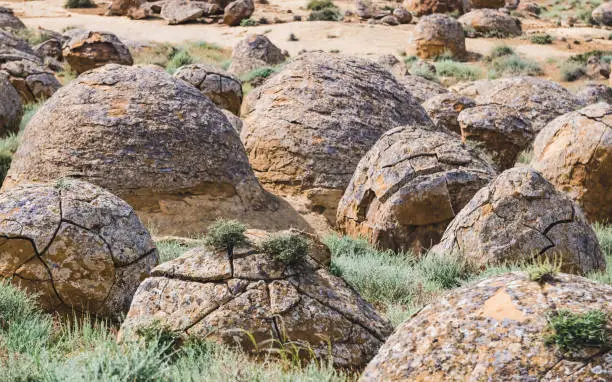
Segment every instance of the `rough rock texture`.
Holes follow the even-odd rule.
[[[598,56],[595,55],[588,58],[586,66],[586,74],[589,78],[594,80],[607,79],[610,77],[610,63],[608,63],[603,60]]]
[[[360,18],[364,19],[368,19],[372,18],[376,10],[372,3],[372,0],[355,0],[355,9],[356,13]]]
[[[59,61],[63,60],[62,47],[63,43],[60,39],[52,38],[39,44],[33,48],[34,53],[38,56],[44,59],[46,57],[50,57]]]
[[[471,29],[475,32],[470,37],[499,37],[497,38],[520,36],[522,33],[521,23],[519,19],[497,10],[489,9],[477,9],[463,15],[458,20],[463,26]]]
[[[598,24],[608,26],[612,26],[612,2],[604,2],[599,6],[592,11],[592,17]]]
[[[221,110],[228,120],[229,122],[237,133],[240,134],[242,130],[243,124],[242,120],[237,116],[233,113],[225,109],[221,109]]]
[[[27,28],[19,18],[15,16],[13,10],[10,8],[4,7],[0,7],[0,29],[13,30],[23,29]]]
[[[399,327],[383,346],[364,372],[361,381],[546,381],[606,381],[612,378],[612,352],[594,348],[588,348],[564,354],[543,342],[548,314],[564,310],[581,313],[596,309],[612,314],[612,287],[574,275],[560,274],[542,284],[531,280],[523,273],[511,273],[491,278],[453,291],[423,309]]]
[[[433,14],[420,19],[416,27],[415,32],[416,48],[417,56],[424,59],[434,58],[439,56],[446,52],[450,52],[455,58],[462,58],[466,56],[465,38],[463,29],[460,23],[454,19],[446,15],[440,14]]]
[[[412,249],[418,254],[439,241],[447,225],[480,188],[487,184],[495,175],[494,170],[474,152],[464,146],[457,135],[443,131],[431,131],[428,126],[412,125],[395,128],[384,134],[360,162],[338,206],[337,225],[340,231],[354,237],[364,237],[381,248],[400,250]]]
[[[422,103],[437,95],[447,93],[448,89],[436,82],[428,80],[422,77],[415,75],[406,75],[398,79],[400,84],[404,86],[418,103]]]
[[[397,19],[400,24],[409,24],[412,20],[412,15],[409,11],[402,7],[400,8],[395,8],[393,11],[392,15]]]
[[[534,143],[534,156],[531,164],[560,190],[566,193],[580,204],[586,215],[592,221],[612,221],[612,105],[605,103],[598,103],[574,112],[566,114],[549,123],[537,136]]]
[[[425,110],[438,129],[443,130],[451,131],[458,134],[462,134],[457,117],[464,110],[476,106],[475,101],[470,98],[462,96],[454,92],[446,92],[432,97],[425,101],[422,105]]]
[[[404,0],[403,5],[405,8],[413,13],[418,17],[435,13],[450,13],[456,11],[463,14],[466,9],[466,4],[467,0]]]
[[[496,9],[499,8],[503,8],[505,5],[506,0],[469,0],[469,6],[471,9],[490,8]]]
[[[232,75],[212,66],[203,64],[194,64],[184,66],[178,69],[174,76],[195,86],[214,103],[220,108],[228,110],[237,115],[240,115],[240,109],[242,102],[243,95],[242,90],[242,85],[239,79]]]
[[[309,358],[311,350],[316,358],[333,359],[335,365],[342,367],[360,367],[369,361],[393,329],[389,323],[377,315],[373,308],[340,278],[334,276],[308,257],[292,265],[286,265],[252,247],[235,249],[230,257],[225,251],[215,252],[206,248],[197,248],[172,261],[162,264],[153,270],[153,276],[140,285],[120,333],[120,338],[128,338],[142,328],[155,323],[163,325],[185,337],[196,337],[242,347],[245,351],[255,351],[253,343],[245,333],[249,333],[263,352],[279,342],[291,341],[304,349],[299,356]]]
[[[576,97],[582,105],[589,105],[594,104],[600,102],[606,102],[612,105],[612,88],[606,85],[601,84],[597,83],[587,83],[579,90],[575,94]]]
[[[136,209],[143,221],[156,227],[161,234],[181,234],[200,232],[218,217],[238,218],[255,228],[304,227],[291,216],[278,216],[286,212],[278,202],[262,190],[250,167],[239,137],[218,108],[195,87],[174,78],[158,67],[135,67],[111,64],[83,74],[55,94],[37,113],[25,129],[21,143],[2,188],[7,189],[21,183],[47,181],[62,176],[79,177],[106,188],[124,199]]]
[[[253,13],[255,9],[254,4],[252,0],[237,0],[230,3],[225,7],[224,12],[223,23],[230,26],[235,26],[240,25],[241,21],[250,17]]]
[[[126,16],[135,9],[139,9],[147,1],[143,0],[112,0],[108,7],[107,15],[116,16]]]
[[[432,125],[424,110],[387,70],[371,61],[363,59],[319,52],[313,52],[298,56],[295,60],[285,66],[283,70],[249,94],[243,106],[244,127],[241,136],[254,171],[263,184],[283,193],[304,195],[311,203],[310,209],[324,214],[333,223],[336,207],[360,159],[384,132],[396,126],[407,124]]]
[[[231,63],[227,71],[233,74],[241,75],[260,67],[277,65],[285,61],[286,58],[280,49],[275,45],[264,35],[253,34],[242,40],[235,45],[232,52]]]
[[[504,8],[508,10],[513,10],[517,9],[520,3],[520,0],[505,0],[505,3]]]
[[[398,78],[401,78],[405,76],[407,72],[406,66],[403,62],[399,60],[392,54],[379,56],[376,62],[384,67],[388,70]]]
[[[606,269],[605,261],[596,236],[579,207],[566,195],[558,191],[539,173],[529,167],[517,167],[505,171],[488,185],[476,193],[473,198],[457,215],[445,232],[441,242],[431,250],[441,254],[461,254],[477,266],[496,265],[545,257],[561,263],[564,272],[585,274],[592,271]]]
[[[80,74],[86,71],[100,67],[110,63],[125,65],[133,65],[133,60],[128,48],[113,34],[105,32],[95,32],[87,31],[73,37],[65,46],[63,50],[63,56],[73,70]]]
[[[20,285],[32,293],[37,293],[42,304],[47,310],[69,312],[73,309],[109,317],[117,317],[128,310],[134,293],[142,280],[149,276],[151,269],[158,264],[158,253],[148,232],[129,205],[107,191],[86,182],[61,179],[54,184],[40,185],[25,185],[0,194],[0,276],[11,278],[13,283]]]
[[[463,111],[458,115],[457,120],[460,126],[460,133],[464,142],[481,150],[495,165],[498,170],[504,170],[514,166],[520,153],[527,148],[533,141],[535,134],[529,121],[523,118],[513,109],[499,104],[489,104],[476,106]]]
[[[14,88],[8,79],[8,76],[0,72],[0,137],[4,137],[11,133],[16,133],[18,132],[23,110],[21,100],[18,92]]]
[[[380,23],[386,25],[392,26],[396,26],[400,24],[398,19],[395,16],[391,15],[387,15],[380,19]]]
[[[461,82],[456,84],[449,87],[448,90],[455,92],[461,95],[466,97],[475,98],[479,95],[485,93],[491,89],[496,82],[491,80],[485,79],[480,80]]]
[[[483,89],[475,99],[478,104],[489,104],[494,103],[513,108],[522,117],[531,121],[534,131],[538,132],[550,121],[558,116],[575,110],[580,107],[580,103],[575,97],[559,84],[544,79],[526,76],[522,77],[503,78],[489,82],[486,90]]]
[[[206,2],[186,0],[169,0],[164,3],[161,8],[160,16],[168,22],[168,24],[173,25],[184,23],[190,21],[195,20],[210,12],[213,6]]]

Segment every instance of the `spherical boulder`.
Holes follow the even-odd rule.
[[[224,10],[223,23],[230,26],[235,26],[240,25],[241,21],[250,17],[253,13],[255,9],[254,4],[252,0],[237,0],[233,1],[226,6]]]
[[[521,23],[519,19],[497,10],[489,9],[477,9],[461,16],[458,20],[466,29],[474,31],[469,37],[492,37],[503,38],[519,36],[522,34],[522,30]]]
[[[113,16],[126,16],[130,14],[133,10],[138,9],[147,1],[145,0],[111,0],[110,4],[108,5],[108,9],[106,15]]]
[[[466,56],[465,36],[461,24],[454,19],[446,15],[440,14],[434,14],[420,18],[415,30],[416,50],[418,57],[425,59],[436,58],[447,52],[458,58],[462,58]]]
[[[280,49],[275,45],[264,35],[253,34],[242,40],[235,45],[232,52],[231,63],[227,71],[236,75],[242,75],[258,68],[277,65],[285,61],[286,58]]]
[[[454,92],[446,92],[432,97],[421,104],[438,129],[443,130],[451,131],[458,134],[462,134],[457,117],[463,111],[476,105],[475,101],[470,98],[462,96]]]
[[[461,15],[465,10],[466,0],[404,0],[403,5],[405,8],[413,13],[418,17],[435,13],[444,13],[459,12]]]
[[[27,27],[23,23],[19,18],[15,16],[13,10],[10,8],[4,7],[0,7],[0,29],[17,30],[21,29],[25,29]]]
[[[447,93],[448,89],[436,82],[428,80],[418,75],[406,75],[398,78],[399,83],[405,87],[416,101],[421,104],[429,99],[438,95]]]
[[[38,295],[42,306],[51,311],[70,312],[74,309],[106,317],[117,317],[127,312],[133,295],[141,281],[149,276],[151,269],[158,264],[158,254],[149,233],[127,203],[105,190],[83,181],[62,179],[50,184],[20,186],[0,194],[0,275]]]
[[[443,254],[456,254],[465,256],[467,260],[479,266],[493,265],[547,258],[555,262],[561,262],[561,268],[564,272],[585,274],[593,271],[605,269],[606,265],[596,236],[586,219],[582,211],[569,197],[558,191],[539,173],[528,167],[517,167],[504,171],[488,185],[477,192],[472,199],[457,215],[446,230],[442,239],[431,251]]]
[[[238,135],[220,110],[196,88],[167,74],[163,69],[153,66],[126,66],[111,64],[85,73],[59,91],[40,108],[25,129],[21,145],[15,155],[3,187],[7,189],[22,183],[48,181],[59,176],[78,177],[108,189],[132,205],[144,221],[156,227],[161,234],[183,234],[201,232],[218,217],[231,218],[238,216],[254,228],[271,229],[290,227],[305,228],[292,212],[284,210],[277,200],[263,190],[252,172]]]
[[[338,206],[337,227],[341,232],[354,237],[363,237],[379,247],[398,251],[411,249],[417,253],[427,249],[439,241],[447,225],[480,188],[486,185],[495,175],[494,170],[474,152],[464,146],[457,135],[443,131],[434,131],[426,126],[410,125],[393,129],[384,134],[360,162]]]
[[[133,65],[133,60],[128,48],[112,33],[102,32],[85,31],[72,37],[72,39],[66,43],[63,49],[63,56],[73,70],[80,74],[86,71],[100,67],[110,63],[125,65]]]
[[[310,203],[309,208],[326,216],[330,222],[335,220],[336,207],[360,159],[384,132],[394,127],[411,123],[431,126],[431,121],[407,90],[398,83],[393,75],[378,64],[364,59],[320,52],[314,52],[300,55],[260,87],[251,92],[242,107],[244,124],[241,136],[254,171],[263,184],[281,193],[305,196]]]
[[[265,351],[287,342],[302,349],[296,355],[305,358],[331,359],[336,366],[355,368],[364,366],[375,354],[392,330],[390,324],[376,313],[374,309],[340,278],[334,276],[307,256],[290,263],[283,262],[255,246],[246,246],[242,248],[234,248],[230,256],[227,251],[217,251],[204,247],[192,249],[179,258],[162,264],[153,270],[152,275],[140,285],[119,335],[121,340],[132,337],[151,325],[162,326],[186,338],[199,338],[237,346],[249,352]]]
[[[240,115],[240,109],[243,97],[242,84],[238,78],[232,75],[210,65],[200,64],[193,64],[181,67],[177,70],[174,76],[187,82],[195,86],[214,103],[220,108],[229,110],[236,115]]]
[[[530,121],[535,132],[539,131],[550,121],[558,116],[575,110],[581,106],[577,98],[560,85],[554,82],[534,77],[525,76],[498,79],[484,83],[478,95],[475,99],[478,104],[498,104],[513,108],[521,117]]]
[[[584,314],[591,310],[602,311],[609,318],[612,313],[612,287],[573,275],[559,274],[542,282],[530,281],[528,274],[516,272],[493,277],[448,293],[418,312],[399,327],[383,346],[364,371],[361,381],[488,381],[606,381],[612,377],[612,352],[604,347],[586,347],[567,352],[562,352],[546,342],[550,332],[549,319],[564,312]]]
[[[490,104],[486,105],[478,105],[460,112],[456,119],[460,127],[460,133],[464,142],[481,150],[495,165],[498,170],[504,170],[514,166],[520,153],[529,147],[535,137],[530,121],[521,117],[514,109],[498,104]]]
[[[576,97],[582,105],[589,105],[601,102],[606,102],[612,105],[612,88],[606,85],[597,83],[587,83],[580,89],[575,93]]]
[[[12,133],[16,133],[18,132],[23,110],[20,95],[14,88],[8,79],[8,76],[0,72],[0,137],[6,136]]]
[[[560,190],[566,193],[580,204],[590,221],[612,222],[612,105],[605,103],[598,103],[559,117],[548,124],[537,136],[534,143],[534,155],[531,165]]]
[[[593,10],[591,15],[594,21],[600,25],[608,26],[612,26],[612,3],[608,1],[603,3]]]

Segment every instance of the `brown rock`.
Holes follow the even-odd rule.
[[[505,7],[506,0],[469,0],[469,5],[471,9],[490,8],[496,9]]]
[[[474,30],[474,34],[468,37],[495,37],[500,38],[520,36],[522,33],[521,23],[519,19],[497,10],[489,9],[477,9],[463,15],[458,20],[464,27],[469,29]]]
[[[612,26],[612,3],[608,2],[604,2],[592,11],[592,17],[599,25]]]
[[[422,77],[415,75],[407,75],[399,78],[399,82],[408,90],[418,103],[422,103],[435,96],[440,94],[444,94],[448,92],[448,89],[436,82],[428,80]]]
[[[210,65],[200,64],[193,64],[184,66],[178,69],[174,75],[175,77],[183,80],[195,86],[214,103],[220,108],[228,110],[237,115],[240,115],[240,109],[243,95],[242,90],[242,84],[238,78],[232,75]]]
[[[4,7],[0,7],[0,29],[11,30],[16,30],[23,29],[27,28],[19,18],[15,16],[13,10],[10,8]]]
[[[304,195],[310,202],[310,209],[324,214],[330,222],[334,222],[337,205],[359,160],[384,132],[396,126],[411,123],[431,126],[429,119],[407,90],[403,88],[389,72],[379,65],[363,59],[319,52],[313,52],[300,55],[260,87],[251,92],[243,105],[244,128],[241,135],[252,166],[260,181],[267,186],[284,194]]]
[[[136,294],[129,313],[121,328],[120,338],[128,338],[138,334],[138,330],[154,324],[162,325],[186,338],[201,338],[240,347],[249,352],[266,351],[286,341],[310,351],[299,352],[299,358],[313,357],[332,360],[338,367],[361,367],[370,359],[392,330],[389,323],[377,315],[373,308],[340,278],[334,276],[307,257],[292,265],[286,265],[253,247],[236,249],[231,257],[225,252],[214,252],[206,248],[195,248],[179,258],[165,263],[154,269],[153,276],[143,283]],[[255,349],[250,337],[254,339],[260,349]]]
[[[365,370],[361,380],[365,382],[376,381],[482,381],[490,380],[503,381],[603,381],[611,379],[612,353],[607,349],[587,348],[565,354],[560,352],[545,342],[548,315],[563,310],[568,310],[577,313],[585,313],[589,310],[599,310],[612,315],[612,287],[573,275],[559,274],[553,280],[542,283],[531,281],[525,273],[511,273],[491,278],[453,291],[421,310],[398,328],[383,346]]]
[[[224,12],[223,23],[230,26],[235,26],[239,25],[242,20],[250,17],[253,13],[255,9],[254,4],[252,0],[237,0],[228,4],[225,8]]]
[[[466,0],[404,0],[403,5],[405,8],[413,13],[418,17],[436,13],[450,13],[457,11],[461,14],[468,10],[466,7]]]
[[[54,38],[45,41],[39,44],[33,48],[34,53],[38,56],[44,59],[46,57],[50,57],[54,59],[59,61],[63,60],[62,49],[63,42],[61,40]]]
[[[447,52],[451,53],[455,58],[462,58],[466,56],[465,39],[463,28],[456,20],[448,16],[440,14],[434,14],[420,19],[415,30],[415,35],[417,56],[424,59],[435,58]]]
[[[489,104],[487,105],[478,105],[463,111],[459,114],[457,120],[460,126],[460,132],[464,143],[476,147],[487,156],[490,161],[495,164],[496,168],[501,171],[514,166],[520,153],[529,147],[535,137],[530,121],[521,117],[514,109],[499,104]]]
[[[457,117],[464,110],[476,106],[475,101],[470,98],[462,96],[454,92],[446,92],[432,97],[421,104],[438,129],[453,132],[457,134],[461,134],[461,129]]]
[[[577,111],[569,113],[559,117],[548,124],[537,136],[534,143],[534,157],[531,165],[560,190],[566,193],[580,204],[589,220],[604,222],[612,220],[612,162],[612,105],[605,103],[598,103]]]
[[[607,63],[601,60],[600,56],[591,56],[587,61],[586,69],[586,73],[588,77],[595,80],[602,79],[608,79],[610,76],[610,64]]]
[[[132,65],[133,61],[132,57],[127,47],[113,34],[105,32],[94,32],[86,31],[75,36],[65,45],[63,52],[63,56],[73,70],[80,74],[86,71],[100,67],[111,63],[125,65]]]
[[[235,45],[232,52],[232,61],[227,72],[237,75],[242,75],[261,67],[277,65],[285,61],[286,58],[280,49],[269,40],[266,36],[262,35],[253,34],[242,40]]]
[[[195,20],[205,15],[213,13],[216,6],[210,3],[200,1],[184,0],[166,0],[161,7],[160,16],[168,22],[168,24],[173,25],[179,24]]]
[[[41,304],[48,310],[68,313],[86,311],[96,315],[116,318],[127,311],[136,288],[158,262],[158,253],[148,232],[129,205],[109,192],[85,182],[62,179],[53,184],[43,185],[25,185],[0,194],[0,276],[11,278],[12,282],[22,286],[32,293],[38,293]]]
[[[441,254],[455,254],[464,256],[469,261],[477,266],[496,265],[547,258],[552,262],[561,262],[561,268],[564,272],[586,274],[593,271],[604,270],[606,266],[597,238],[580,209],[569,197],[558,191],[539,173],[528,167],[517,167],[505,171],[475,195],[471,201],[460,211],[446,230],[441,242],[431,250]]]
[[[108,7],[107,15],[114,16],[126,16],[135,9],[139,9],[147,1],[143,0],[112,0]]]
[[[480,188],[487,184],[495,174],[494,170],[474,152],[464,146],[457,135],[441,131],[433,131],[430,126],[411,125],[393,129],[384,134],[360,162],[338,206],[337,226],[341,232],[354,237],[363,237],[379,247],[399,251],[410,249],[418,253],[429,248],[438,242],[447,225]]]
[[[23,112],[21,100],[18,92],[14,88],[8,79],[8,76],[0,72],[0,137],[4,137],[12,133],[16,133],[19,131],[19,127]]]

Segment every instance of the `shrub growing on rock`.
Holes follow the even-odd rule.
[[[275,235],[263,241],[260,245],[262,251],[272,256],[273,258],[286,264],[292,264],[307,255],[309,247],[308,242],[305,238],[298,234],[278,234],[280,235]]]
[[[205,243],[217,249],[225,249],[231,253],[235,247],[248,243],[245,234],[247,226],[235,220],[230,220],[220,219],[212,225],[208,229],[208,234]]]
[[[554,345],[563,352],[575,351],[585,347],[603,348],[610,344],[606,332],[606,326],[608,319],[608,313],[600,310],[592,310],[582,313],[576,313],[569,310],[552,311],[548,316],[548,329],[551,333],[545,337],[545,343],[549,345]]]

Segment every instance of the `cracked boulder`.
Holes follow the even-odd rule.
[[[43,307],[50,311],[70,312],[74,310],[107,317],[118,317],[129,309],[132,297],[141,281],[148,277],[152,268],[158,264],[158,254],[150,235],[133,210],[127,203],[105,190],[84,181],[61,179],[53,184],[25,185],[0,194],[0,275],[23,287],[31,293],[36,293]]]
[[[73,70],[80,74],[86,71],[100,67],[110,63],[125,65],[133,65],[133,60],[128,48],[112,33],[102,32],[85,31],[74,36],[65,45],[63,49],[63,56]]]
[[[522,33],[521,23],[519,19],[498,10],[490,9],[476,9],[460,17],[457,21],[463,25],[467,30],[474,31],[468,36],[472,38],[477,37],[489,37],[504,38],[520,36]]]
[[[227,251],[216,251],[204,247],[192,249],[179,258],[162,264],[153,270],[152,275],[140,285],[119,335],[121,339],[130,338],[149,326],[161,326],[187,338],[201,338],[240,347],[249,352],[255,351],[252,339],[263,353],[281,343],[291,342],[299,347],[299,356],[305,358],[312,356],[326,360],[331,358],[336,366],[357,368],[365,365],[392,331],[390,324],[376,313],[372,306],[364,300],[342,279],[332,275],[308,256],[290,265],[280,262],[253,246],[233,249],[231,257]]]
[[[612,377],[612,352],[604,347],[585,347],[563,353],[545,342],[549,316],[563,310],[579,313],[595,310],[603,311],[609,318],[612,314],[612,287],[574,275],[560,274],[542,283],[530,280],[527,274],[518,272],[496,276],[462,288],[454,290],[421,310],[400,326],[381,348],[375,358],[370,362],[361,378],[363,382],[378,381],[533,381],[609,381]]]
[[[475,101],[470,98],[462,96],[454,92],[448,92],[433,96],[421,104],[438,129],[442,130],[451,131],[458,134],[461,134],[461,130],[457,118],[462,111],[476,106]]]
[[[219,69],[202,63],[183,66],[177,70],[174,76],[191,84],[197,88],[220,108],[228,110],[238,116],[240,115],[240,109],[242,102],[243,94],[241,81],[236,77]]]
[[[462,58],[467,55],[464,31],[460,23],[451,17],[443,14],[434,14],[420,18],[415,30],[416,52],[417,56],[423,59],[429,59],[439,57],[447,52],[456,58]]]
[[[12,133],[16,133],[19,131],[19,127],[23,113],[21,99],[18,92],[14,88],[8,79],[8,76],[0,72],[0,137],[4,137]]]
[[[422,108],[405,88],[400,85],[392,74],[380,65],[368,60],[319,52],[313,52],[300,55],[264,84],[250,93],[243,105],[244,126],[241,135],[252,166],[257,176],[264,185],[286,194],[306,196],[311,210],[322,214],[332,223],[335,219],[336,207],[360,159],[384,132],[394,127],[411,123],[432,126],[431,122]]]
[[[338,206],[337,227],[342,233],[355,237],[364,237],[380,248],[402,251],[411,249],[417,253],[422,252],[438,242],[448,224],[480,188],[486,185],[495,175],[494,170],[474,152],[464,146],[457,135],[443,131],[432,131],[425,127],[414,125],[395,128],[384,134],[360,162]]]
[[[406,75],[398,78],[398,82],[406,88],[417,102],[421,104],[437,95],[448,93],[448,89],[436,82],[428,80],[418,75]]]
[[[78,177],[105,188],[127,201],[138,213],[142,220],[155,226],[161,234],[182,234],[202,232],[218,218],[239,218],[253,228],[277,230],[292,227],[306,229],[300,217],[283,203],[263,190],[252,171],[238,135],[220,110],[196,88],[154,66],[126,66],[110,64],[83,74],[59,91],[40,108],[25,129],[21,143],[2,188],[9,189],[18,184],[49,181],[61,176]]]
[[[584,274],[605,269],[606,264],[596,236],[586,219],[581,209],[566,195],[558,191],[539,173],[528,167],[517,167],[505,171],[485,187],[478,191],[465,207],[460,211],[445,231],[441,241],[431,251],[441,254],[460,255],[476,266],[499,265],[516,262],[547,259],[560,264],[563,272]]]
[[[581,106],[579,100],[560,85],[554,82],[539,78],[527,76],[497,79],[492,81],[477,82],[478,94],[475,99],[478,104],[499,104],[514,109],[519,115],[532,123],[533,130],[537,133],[549,122],[558,116],[575,110]]]
[[[608,222],[612,220],[612,105],[605,103],[598,103],[574,112],[566,114],[549,123],[537,136],[534,143],[534,155],[531,165],[536,169],[558,189],[566,193],[573,199],[579,203],[587,217],[591,221]]]
[[[484,153],[491,162],[495,164],[496,168],[501,171],[513,167],[522,151],[529,147],[535,136],[529,120],[523,118],[513,109],[499,104],[489,104],[487,105],[478,105],[463,111],[458,115],[457,120],[460,126],[460,132],[463,140],[466,144],[476,147]]]
[[[231,63],[227,72],[240,76],[245,74],[255,69],[263,67],[279,65],[285,61],[286,57],[281,50],[268,39],[265,35],[257,34],[253,34],[240,41],[233,47],[231,59]]]

